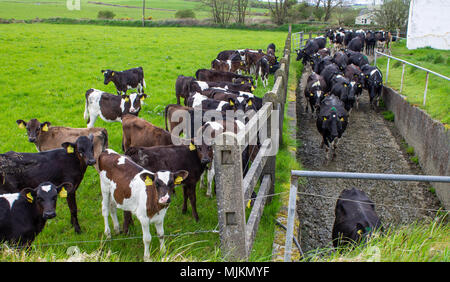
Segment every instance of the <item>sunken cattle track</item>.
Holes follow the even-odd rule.
[[[384,120],[383,116],[378,112],[370,109],[368,93],[365,89],[360,99],[359,110],[353,109],[350,114],[349,121],[346,131],[343,135],[336,150],[337,155],[334,159],[327,162],[325,158],[325,149],[320,148],[322,138],[316,127],[316,118],[311,116],[311,111],[305,112],[306,101],[303,92],[307,78],[311,72],[310,67],[306,65],[297,91],[297,138],[298,142],[297,157],[305,170],[405,174],[423,174],[418,166],[409,161],[409,157],[402,147],[402,141],[392,122]],[[334,221],[334,211],[337,199],[343,189],[349,189],[355,187],[366,192],[370,199],[375,202],[376,211],[380,217],[384,227],[417,221],[434,217],[435,211],[440,208],[438,198],[428,190],[432,184],[417,182],[403,182],[348,179],[328,179],[310,178],[299,185],[299,197],[297,205],[297,211],[300,222],[300,232],[301,246],[304,252],[319,248],[331,248],[331,233]]]

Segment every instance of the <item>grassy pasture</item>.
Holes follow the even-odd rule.
[[[446,124],[450,124],[450,97],[448,94],[450,91],[450,82],[432,74],[429,75],[429,81],[425,108],[423,105],[423,99],[425,87],[426,76],[426,72],[411,66],[406,65],[405,68],[403,89],[401,94],[406,96],[409,103],[418,106],[423,109],[434,118]],[[414,50],[407,50],[405,40],[397,43],[392,44],[392,56],[397,57],[441,74],[450,77],[450,51],[427,48],[421,48]],[[402,63],[394,60],[390,60],[388,82],[388,86],[399,91],[400,87],[402,70]],[[377,65],[383,73],[384,81],[386,76],[387,57],[379,57],[377,60]]]
[[[144,28],[35,24],[0,25],[0,76],[2,113],[0,117],[0,151],[36,152],[35,146],[27,141],[25,132],[17,127],[15,120],[37,118],[42,122],[49,121],[56,126],[86,127],[83,117],[84,105],[84,94],[88,88],[96,88],[115,94],[114,84],[104,85],[101,69],[121,70],[139,66],[143,67],[147,85],[146,92],[149,96],[139,116],[163,128],[163,110],[166,104],[177,102],[174,92],[176,77],[181,74],[193,76],[198,68],[209,68],[212,60],[221,50],[241,48],[266,48],[271,41],[280,49],[284,44],[286,32],[243,31],[201,28]],[[94,260],[121,261],[141,261],[143,253],[140,223],[136,220],[129,235],[120,234],[112,237],[116,240],[101,243],[104,225],[101,213],[101,197],[98,175],[94,168],[89,167],[77,192],[78,216],[83,233],[77,236],[70,225],[70,216],[66,201],[59,199],[57,207],[57,217],[47,222],[47,226],[37,238],[27,256],[18,258],[20,260],[58,260],[67,258],[66,249],[75,245],[88,254],[100,252]],[[217,233],[203,233],[192,235],[167,237],[168,257],[158,257],[159,244],[153,225],[150,230],[153,237],[152,246],[154,260],[220,260],[219,237]],[[165,225],[165,234],[180,234],[202,230],[213,230],[217,224],[217,210],[216,201],[205,196],[205,190],[197,189],[197,206],[200,218],[198,223],[192,218],[190,205],[186,214],[181,214],[183,196],[181,188],[176,188],[177,192],[166,216]],[[251,260],[256,261],[270,261],[273,235],[273,217],[280,204],[275,199],[264,211]],[[107,123],[98,118],[96,126],[108,129],[110,147],[121,154],[121,123]],[[1,261],[17,259],[3,252],[0,256]],[[287,162],[289,156],[279,159],[287,170],[292,163]],[[254,92],[260,97],[267,91],[260,87]],[[118,218],[122,223],[122,211]],[[270,76],[270,86],[274,77]],[[276,188],[286,184],[279,183]],[[278,49],[277,56],[282,54]]]

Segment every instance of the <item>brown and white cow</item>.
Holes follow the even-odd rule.
[[[89,89],[85,95],[86,100],[85,105],[84,117],[87,121],[87,127],[92,128],[98,116],[100,116],[105,122],[121,122],[122,115],[129,113],[138,116],[143,100],[148,96],[145,94],[139,94],[135,93],[128,95],[123,95],[121,96],[108,93],[95,89]]]
[[[154,125],[147,121],[130,114],[127,114],[122,117],[122,127],[123,131],[122,148],[125,152],[128,148],[137,146],[141,146],[148,147],[160,145],[171,145],[172,141],[171,134],[167,131]]]
[[[99,159],[100,179],[102,198],[102,214],[104,219],[105,227],[104,232],[107,237],[111,237],[111,232],[109,227],[108,216],[111,215],[114,231],[119,234],[120,230],[117,214],[117,208],[131,212],[137,217],[140,222],[142,229],[144,248],[144,260],[150,260],[149,246],[151,239],[149,228],[150,223],[155,224],[156,229],[160,242],[160,248],[161,252],[165,253],[164,236],[164,218],[171,201],[171,196],[174,191],[174,186],[182,183],[188,177],[188,172],[184,170],[174,172],[166,171],[151,172],[138,165],[128,157],[121,155],[109,149],[101,153]]]
[[[29,142],[34,143],[39,152],[55,149],[59,149],[64,142],[69,142],[74,143],[79,136],[89,136],[89,134],[93,134],[94,154],[95,161],[97,160],[100,153],[108,147],[108,134],[106,129],[102,128],[73,128],[67,127],[51,126],[51,123],[47,121],[42,123],[36,119],[32,119],[27,122],[20,119],[16,121],[20,129],[26,129]],[[98,164],[96,164],[94,168],[98,169]]]

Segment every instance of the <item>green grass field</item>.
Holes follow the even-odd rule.
[[[101,69],[121,70],[139,66],[143,67],[147,85],[146,92],[149,96],[140,114],[141,117],[159,126],[163,126],[163,110],[166,104],[177,102],[174,92],[176,77],[181,74],[193,76],[198,68],[210,68],[210,63],[220,51],[227,49],[246,48],[266,48],[271,41],[280,49],[284,44],[286,32],[241,31],[203,28],[145,28],[34,24],[0,25],[0,67],[2,91],[0,98],[3,112],[0,119],[0,151],[36,152],[35,146],[27,141],[26,132],[17,127],[15,120],[37,118],[42,122],[49,121],[55,126],[86,127],[83,117],[84,105],[84,94],[88,88],[96,88],[115,94],[114,84],[104,85]],[[66,248],[75,245],[88,254],[99,253],[93,260],[121,261],[141,261],[143,253],[140,224],[136,221],[130,235],[112,236],[116,240],[100,243],[104,227],[101,212],[101,198],[98,174],[93,167],[89,167],[77,192],[78,215],[83,234],[76,235],[69,223],[70,216],[66,201],[58,200],[57,217],[47,222],[47,226],[34,242],[32,249],[26,256],[17,258],[5,252],[0,253],[0,260],[52,260],[67,259]],[[182,190],[178,188],[165,220],[165,234],[180,234],[202,230],[214,230],[217,224],[217,209],[215,197],[211,199],[205,196],[206,191],[197,189],[197,206],[200,218],[198,223],[192,218],[190,205],[186,214],[181,214]],[[191,261],[220,260],[219,237],[218,233],[199,233],[201,234],[168,237],[168,257],[158,257],[159,240],[154,236],[152,241],[153,259],[158,260],[187,260]],[[265,209],[250,261],[269,261],[271,256],[273,233],[273,218],[280,204],[275,200]],[[107,123],[98,118],[96,126],[108,129],[110,148],[121,153],[121,123]],[[282,170],[289,170],[288,155],[279,159]],[[276,189],[286,186],[289,181],[288,177],[279,180]],[[260,97],[267,91],[260,87],[254,92]],[[152,235],[156,234],[155,227],[150,228]],[[274,77],[270,76],[270,86]],[[119,212],[120,221],[123,215]]]
[[[432,74],[429,75],[429,81],[425,108],[423,105],[423,99],[425,88],[426,72],[411,66],[406,65],[405,69],[403,90],[401,94],[406,96],[409,103],[416,105],[423,109],[434,118],[446,124],[450,124],[450,96],[448,95],[450,91],[450,82]],[[392,56],[402,59],[446,76],[450,78],[450,51],[427,48],[421,48],[414,50],[407,50],[405,41],[392,44]],[[402,63],[394,60],[390,60],[389,73],[387,86],[400,91],[402,68]],[[387,63],[387,57],[377,58],[377,65],[383,73],[383,77],[385,82]]]
[[[80,0],[80,10],[69,10],[66,4],[67,0],[54,0],[50,1],[30,0],[0,0],[0,18],[9,19],[19,19],[50,18],[58,17],[65,18],[86,18],[93,19],[97,18],[98,11],[105,10],[112,11],[116,15],[115,19],[125,18],[134,19],[142,19],[142,8],[127,8],[94,4],[89,2],[101,2],[111,4],[126,6],[142,7],[142,0]],[[146,9],[145,14],[146,18],[151,16],[153,20],[174,19],[177,10],[192,9],[195,13],[196,19],[200,19],[211,18],[210,9],[200,2],[196,1],[172,0],[152,0],[146,2],[146,8],[155,8],[153,9]],[[255,8],[251,8],[251,13],[262,13],[267,12],[267,9]]]

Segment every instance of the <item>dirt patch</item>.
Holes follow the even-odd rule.
[[[327,162],[325,158],[325,149],[320,148],[322,138],[316,127],[316,121],[311,112],[305,113],[306,102],[302,92],[309,72],[306,67],[297,91],[297,139],[299,144],[296,155],[305,170],[406,174],[423,174],[419,167],[410,161],[403,145],[403,141],[392,122],[386,121],[380,113],[370,109],[368,94],[365,90],[360,98],[359,110],[352,109],[349,119],[349,124],[339,143],[334,160]],[[301,245],[304,252],[319,248],[331,247],[331,233],[334,220],[334,211],[337,198],[343,189],[348,189],[352,187],[365,191],[376,204],[376,210],[384,225],[396,225],[433,218],[436,210],[440,208],[439,201],[435,195],[429,191],[431,184],[420,182],[412,182],[339,179],[327,179],[309,178],[305,184],[299,186],[298,214],[300,222],[300,235]]]

